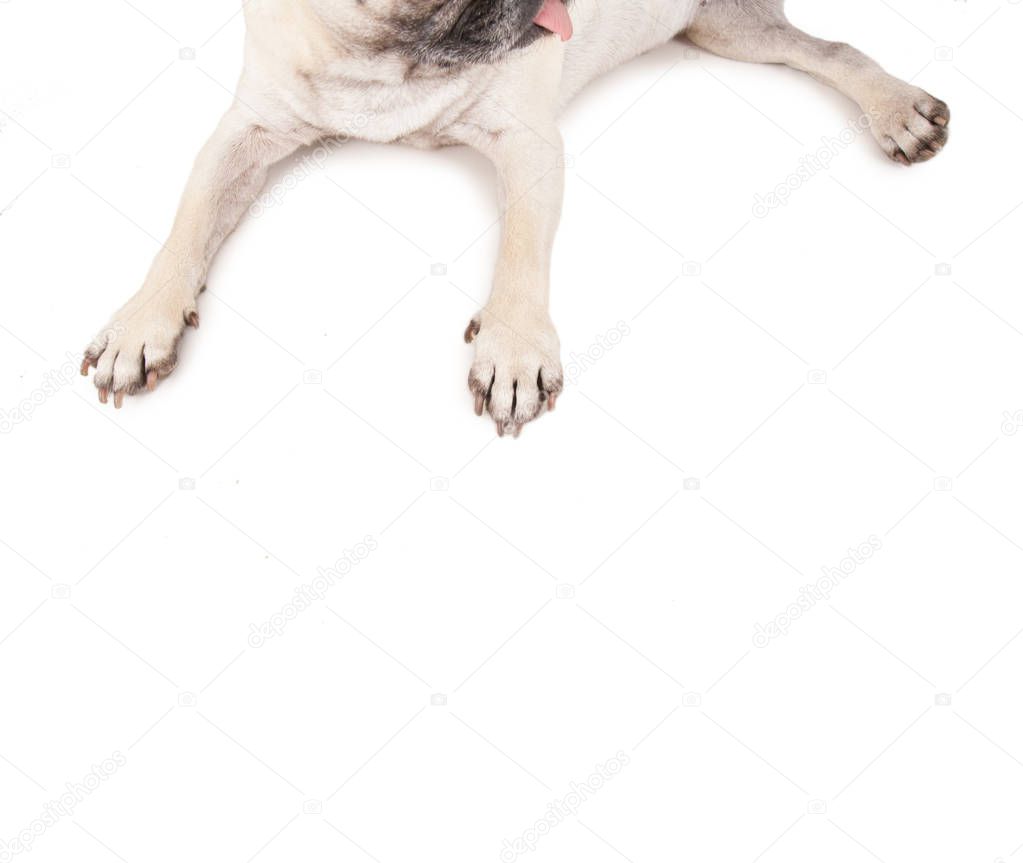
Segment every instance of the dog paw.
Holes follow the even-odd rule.
[[[950,111],[947,105],[921,89],[908,86],[900,83],[898,89],[885,97],[870,111],[872,132],[890,158],[904,165],[927,161],[935,156],[945,145],[949,136]]]
[[[155,389],[158,381],[171,373],[177,364],[177,347],[186,326],[199,327],[199,317],[194,305],[174,302],[158,296],[147,299],[135,298],[121,309],[85,350],[80,374],[87,376],[90,368],[95,368],[94,383],[98,390],[100,402],[106,404],[111,393],[115,408],[121,408],[125,396]]]
[[[555,407],[556,400],[563,388],[563,377],[560,359],[560,343],[556,332],[545,312],[532,314],[500,314],[485,309],[471,321],[465,333],[465,341],[475,345],[475,358],[469,374],[469,388],[474,397],[476,414],[481,417],[485,409],[495,421],[499,437],[509,433],[517,438],[523,426]]]

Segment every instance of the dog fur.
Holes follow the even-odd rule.
[[[496,166],[504,222],[491,298],[465,331],[476,350],[468,381],[478,415],[488,411],[500,434],[514,433],[552,407],[563,386],[558,336],[548,314],[550,260],[563,197],[563,152],[557,121],[560,109],[593,78],[681,34],[709,52],[743,61],[784,64],[808,73],[854,100],[870,120],[872,133],[889,157],[904,165],[932,158],[948,140],[949,108],[924,91],[893,77],[850,45],[818,40],[790,25],[783,11],[784,0],[570,0],[574,37],[566,43],[532,23],[544,0],[248,0],[245,68],[233,104],[198,157],[170,235],[139,290],[86,349],[82,373],[93,367],[100,400],[121,406],[125,395],[151,389],[175,368],[179,341],[187,325],[199,327],[197,302],[214,255],[262,189],[271,165],[307,145],[338,136],[425,146],[468,145],[485,154]]]

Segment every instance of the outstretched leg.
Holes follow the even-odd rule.
[[[502,237],[492,293],[486,307],[473,318],[465,333],[466,342],[475,343],[475,358],[468,377],[478,416],[486,409],[495,421],[498,434],[519,434],[523,426],[553,407],[563,385],[559,340],[548,313],[550,264],[554,237],[560,216],[564,184],[563,152],[559,132],[554,124],[537,129],[537,122],[527,129],[505,130],[486,141],[478,139],[474,144],[493,160],[498,172],[503,216]]]
[[[270,166],[312,139],[300,131],[270,129],[268,122],[240,103],[228,112],[198,158],[184,194],[170,237],[158,254],[141,289],[118,312],[86,349],[81,374],[86,375],[90,366],[96,369],[94,381],[104,404],[112,392],[116,408],[122,405],[124,395],[155,387],[158,380],[171,373],[177,361],[177,346],[186,325],[199,327],[196,299],[205,284],[207,271],[219,247],[235,227],[264,184]]]
[[[498,434],[518,435],[522,427],[553,408],[563,386],[559,339],[549,316],[549,286],[552,250],[561,212],[564,187],[564,158],[562,142],[555,120],[558,77],[563,50],[559,42],[548,40],[541,60],[534,59],[507,77],[508,88],[494,87],[495,97],[480,102],[461,128],[449,130],[486,155],[497,168],[502,216],[501,240],[492,293],[485,307],[471,320],[464,337],[475,347],[475,358],[468,376],[478,416],[486,410],[495,421]]]
[[[721,56],[748,62],[784,64],[807,73],[855,100],[869,120],[872,133],[889,157],[903,164],[928,160],[938,153],[947,141],[950,115],[947,105],[924,91],[888,74],[875,62],[849,45],[817,39],[792,26],[784,15],[784,0],[706,0],[685,35],[698,46]]]

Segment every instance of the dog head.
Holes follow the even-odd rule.
[[[370,35],[369,40],[374,52],[395,52],[416,62],[444,66],[458,66],[493,62],[510,52],[528,45],[549,31],[535,22],[548,0],[347,0],[357,7],[357,14],[364,17],[359,28]]]

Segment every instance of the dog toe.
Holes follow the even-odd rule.
[[[881,146],[891,159],[905,165],[929,161],[942,150],[949,138],[950,111],[946,104],[922,90],[910,87],[899,82],[898,86],[871,109],[871,127]]]
[[[159,382],[173,371],[177,363],[177,347],[186,325],[198,327],[198,317],[195,311],[171,308],[138,310],[126,307],[110,325],[86,348],[80,372],[87,377],[90,369],[94,369],[94,380],[100,402],[106,404],[113,395],[114,408],[122,408],[126,396],[154,390]]]
[[[474,319],[466,333],[466,340],[474,342],[476,357],[469,374],[469,388],[474,398],[474,408],[477,416],[487,412],[494,422],[499,436],[511,435],[517,438],[525,425],[535,420],[552,408],[563,387],[563,376],[557,356],[559,351],[557,336],[548,321],[517,321],[513,326],[485,313]]]

